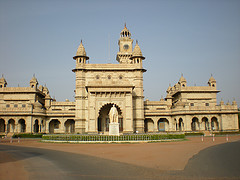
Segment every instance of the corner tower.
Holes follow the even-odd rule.
[[[119,53],[118,51],[116,59],[119,63],[124,64],[128,64],[132,63],[132,60],[130,59],[132,56],[132,49],[133,39],[131,39],[131,34],[129,30],[127,28],[125,23],[124,29],[123,29],[120,34],[120,38],[118,42],[119,48]]]

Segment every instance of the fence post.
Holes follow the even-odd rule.
[[[226,136],[226,140],[228,143],[228,133]]]
[[[20,143],[20,137],[18,137],[18,143]]]

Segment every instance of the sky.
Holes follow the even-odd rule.
[[[230,104],[235,98],[239,106],[240,100],[240,0],[120,0],[43,0],[0,0],[0,73],[4,75],[9,87],[19,87],[29,86],[29,82],[34,74],[40,84],[48,87],[51,96],[55,97],[57,101],[74,100],[75,75],[72,71],[75,66],[75,62],[72,58],[76,53],[78,47],[82,39],[87,54],[90,58],[89,62],[94,64],[117,63],[116,56],[118,49],[118,40],[126,22],[135,44],[137,39],[143,54],[146,58],[143,63],[143,67],[148,71],[144,73],[144,95],[146,99],[157,101],[165,97],[168,86],[177,83],[182,73],[186,79],[188,86],[206,86],[212,73],[217,82],[217,89],[221,91],[217,96],[218,102],[222,99],[226,104],[229,100]]]

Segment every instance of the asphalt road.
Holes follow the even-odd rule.
[[[35,180],[40,179],[48,180],[77,179],[86,180],[119,179],[187,179],[240,179],[240,141],[229,143],[214,146],[206,149],[202,151],[189,160],[189,162],[183,171],[160,171],[156,169],[152,169],[118,162],[95,157],[84,155],[64,152],[44,149],[4,145],[0,145],[0,151],[3,151],[12,155],[16,161],[20,161],[24,166],[24,167],[29,173],[29,179]]]

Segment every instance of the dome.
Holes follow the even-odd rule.
[[[132,58],[135,57],[142,57],[142,59],[145,59],[145,57],[143,57],[141,50],[138,44],[138,41],[136,41],[136,45],[135,46],[132,54]]]
[[[186,82],[186,80],[183,76],[182,74],[179,80],[179,82]]]
[[[76,56],[86,56],[86,52],[84,47],[82,43],[82,40],[77,50]]]
[[[7,83],[5,78],[2,76],[1,80],[0,78],[0,83]]]
[[[136,44],[132,54],[132,56],[142,56],[142,53],[140,48],[138,44],[138,42],[136,42]]]
[[[82,42],[82,39],[81,42],[77,50],[76,56],[73,57],[73,59],[76,59],[78,57],[85,57],[88,61],[89,58],[86,54],[86,52]]]
[[[38,83],[37,78],[36,80],[35,74],[30,81],[30,83]]]
[[[208,82],[216,82],[216,80],[212,77],[214,76],[211,76]]]

